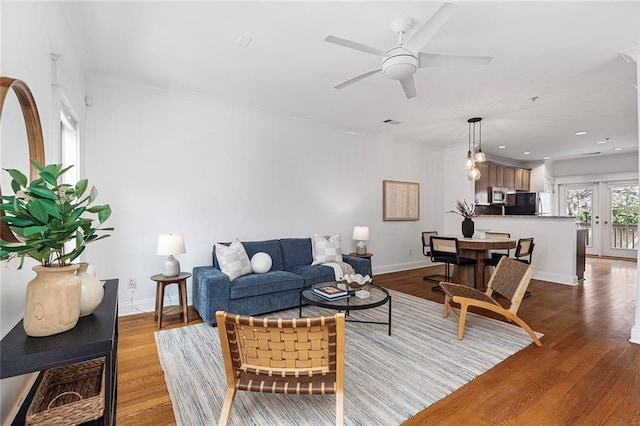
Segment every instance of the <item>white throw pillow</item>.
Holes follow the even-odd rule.
[[[232,281],[241,276],[251,273],[252,271],[248,256],[241,242],[236,237],[233,242],[228,246],[219,243],[215,245],[216,257],[221,271],[229,276],[230,280]]]
[[[271,269],[272,265],[272,259],[268,253],[262,252],[258,252],[252,257],[250,262],[253,273],[266,273]]]
[[[341,245],[340,235],[338,234],[330,237],[317,234],[314,234],[314,260],[311,265],[316,265],[331,262],[342,262]]]

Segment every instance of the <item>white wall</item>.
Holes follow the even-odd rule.
[[[627,172],[638,173],[638,152],[615,155],[602,157],[592,156],[588,158],[553,161],[548,161],[548,167],[547,174],[556,178],[591,175],[608,174],[623,173]]]
[[[84,91],[83,71],[69,35],[59,4],[51,2],[1,2],[0,7],[1,76],[19,78],[28,84],[35,98],[42,124],[45,143],[45,154],[47,162],[59,162],[60,152],[58,141],[59,105],[60,94],[63,90],[81,119],[83,112],[82,100]],[[23,270],[0,269],[0,332],[3,337],[22,319],[26,283],[36,275],[30,270],[34,262],[27,261]],[[9,93],[6,102],[7,109],[0,126],[2,167],[11,167],[28,170],[28,157],[24,125],[14,95]],[[23,387],[30,384],[31,375],[0,380],[0,419],[3,423],[8,418],[12,418],[12,411],[18,394]],[[53,52],[62,54],[58,67],[58,86],[54,87],[51,56]],[[3,175],[2,186],[9,193],[8,179]]]
[[[89,94],[95,103],[88,109],[86,154],[88,178],[100,191],[98,203],[109,202],[114,213],[108,224],[116,228],[114,235],[87,248],[87,260],[96,266],[98,277],[120,279],[120,313],[152,309],[156,287],[148,278],[159,271],[162,259],[155,254],[158,234],[172,232],[185,234],[187,253],[178,257],[183,271],[191,271],[194,266],[211,264],[211,250],[214,243],[237,237],[244,240],[311,236],[315,233],[341,234],[345,253],[356,249],[351,235],[354,224],[370,226],[371,240],[366,244],[372,254],[375,273],[418,267],[428,263],[421,250],[420,233],[423,229],[442,229],[441,176],[443,172],[441,152],[417,143],[408,144],[351,134],[318,123],[280,115],[234,102],[152,87],[95,75],[89,82]],[[382,222],[382,183],[383,179],[421,182],[421,220],[416,222]],[[126,288],[126,280],[136,277],[138,288],[134,293]]]

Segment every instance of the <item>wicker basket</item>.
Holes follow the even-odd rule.
[[[74,425],[97,419],[103,415],[105,395],[105,358],[103,357],[79,363],[46,370],[27,412],[25,425]]]

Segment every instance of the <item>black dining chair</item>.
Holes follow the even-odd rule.
[[[495,268],[499,262],[501,258],[505,256],[510,257],[510,251],[508,248],[505,252],[499,252],[491,251],[491,258],[484,259],[483,274],[483,290],[485,286],[485,268],[490,267]],[[486,232],[485,235],[487,239],[510,239],[511,237],[510,233],[498,232]]]
[[[474,289],[477,285],[475,278],[475,269],[477,263],[475,259],[462,257],[460,255],[460,251],[458,238],[450,237],[430,236],[430,242],[431,260],[434,262],[445,263],[445,281],[450,283],[451,279],[450,266],[455,265],[460,267],[473,265],[474,271]],[[443,292],[442,288],[438,285],[432,287],[432,291]]]
[[[514,255],[515,259],[523,263],[530,264],[532,263],[532,258],[533,250],[535,245],[533,236],[530,238],[525,238],[519,239],[517,244],[516,251]],[[524,296],[525,298],[531,296],[531,292],[527,290]]]
[[[431,258],[430,243],[430,238],[433,236],[438,236],[438,231],[423,231],[421,237],[423,249],[423,255],[427,257]],[[432,281],[438,283],[446,280],[446,276],[441,274],[433,274],[429,275],[423,276],[423,280],[428,281]]]

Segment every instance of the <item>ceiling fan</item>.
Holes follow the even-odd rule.
[[[435,14],[416,30],[410,38],[405,42],[404,37],[413,25],[413,20],[409,18],[401,18],[394,20],[391,24],[392,31],[398,35],[398,45],[383,52],[375,48],[349,40],[330,35],[326,37],[324,41],[381,57],[382,63],[381,67],[364,73],[337,85],[334,89],[341,89],[382,71],[387,78],[399,81],[408,99],[417,97],[413,76],[419,68],[450,65],[485,65],[491,62],[492,57],[474,56],[457,56],[426,53],[421,51],[450,16],[457,6],[451,3],[446,3],[437,10]]]

